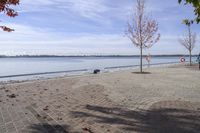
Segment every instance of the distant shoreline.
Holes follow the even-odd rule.
[[[0,58],[45,58],[60,57],[140,57],[140,55],[71,55],[67,56],[51,55],[18,55],[14,56],[0,55]],[[177,54],[179,55],[150,55],[153,57],[181,57],[179,56],[189,57],[189,55],[181,55]],[[199,55],[197,55],[192,55],[192,57],[195,57]],[[143,57],[147,56],[148,55],[143,55]]]

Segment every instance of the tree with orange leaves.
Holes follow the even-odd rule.
[[[140,49],[140,71],[142,74],[143,70],[143,59],[142,61],[143,55],[143,49],[149,48],[153,46],[154,44],[158,42],[160,38],[160,34],[157,33],[158,29],[158,25],[157,21],[148,17],[145,11],[145,0],[137,0],[137,4],[135,14],[131,20],[131,21],[128,22],[127,29],[125,32],[126,36],[130,39],[133,44]]]
[[[19,0],[0,0],[0,12],[4,12],[7,16],[12,17],[14,17],[18,15],[18,14],[13,8],[9,7],[13,5],[18,5],[19,4]],[[0,28],[4,31],[11,32],[15,30],[10,28],[9,28],[5,26],[0,26]]]

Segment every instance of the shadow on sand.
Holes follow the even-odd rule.
[[[146,111],[141,110],[139,111],[134,111],[126,109],[118,108],[112,108],[88,105],[84,107],[88,110],[88,111],[84,112],[72,112],[72,115],[78,117],[89,117],[97,123],[116,125],[120,125],[122,133],[123,132],[129,132],[150,133],[199,133],[200,131],[200,112],[196,111],[192,111],[183,109],[169,109],[165,108],[161,109],[153,109]],[[89,111],[90,112],[92,111],[93,113],[86,113]]]
[[[51,125],[47,123],[42,123],[44,124],[35,124],[30,126],[29,128],[31,131],[31,133],[69,133],[69,131],[67,131],[69,127],[70,126],[64,125]]]
[[[134,74],[151,74],[151,72],[131,72]]]

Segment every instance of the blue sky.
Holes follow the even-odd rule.
[[[15,32],[7,33],[0,31],[0,55],[14,55],[29,54],[31,55],[36,54],[62,55],[105,54],[112,54],[135,55],[139,54],[139,50],[133,46],[128,38],[123,35],[126,28],[126,24],[131,15],[134,11],[136,0],[33,0],[21,0],[21,4],[15,8],[19,12],[19,16],[15,18],[8,18],[2,13],[0,19],[0,24],[9,26],[15,29]],[[187,51],[178,43],[178,38],[186,33],[186,27],[180,22],[185,18],[193,18],[193,8],[189,6],[179,5],[176,0],[146,0],[146,10],[149,15],[157,20],[159,24],[159,32],[161,35],[161,40],[150,49],[144,51],[145,53],[158,54],[187,54]],[[195,31],[199,37],[194,50],[193,53],[196,54],[200,52],[200,24],[191,26],[194,33]]]

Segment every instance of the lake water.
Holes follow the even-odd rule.
[[[100,69],[103,71],[111,69],[119,66],[123,67],[124,66],[128,67],[136,65],[140,64],[139,63],[139,58],[137,57],[29,57],[27,58],[0,58],[0,67],[1,65],[0,74],[0,81],[4,81],[11,80],[19,79],[19,77],[10,77],[2,78],[5,76],[14,76],[18,75],[38,73],[38,75],[26,76],[20,77],[20,79],[35,78],[39,78],[47,76],[58,76],[58,72],[60,76],[70,73],[68,72],[64,72],[66,71],[86,69],[85,71],[81,71],[73,72],[77,74],[83,72],[92,72],[92,70],[96,69]],[[173,63],[177,62],[178,63],[180,59],[180,57],[153,57],[151,63],[151,64],[164,63]],[[57,73],[48,74],[44,74],[50,72],[55,72]],[[144,64],[148,64],[144,58]],[[193,61],[197,58],[193,57]],[[185,59],[188,61],[188,58]]]

